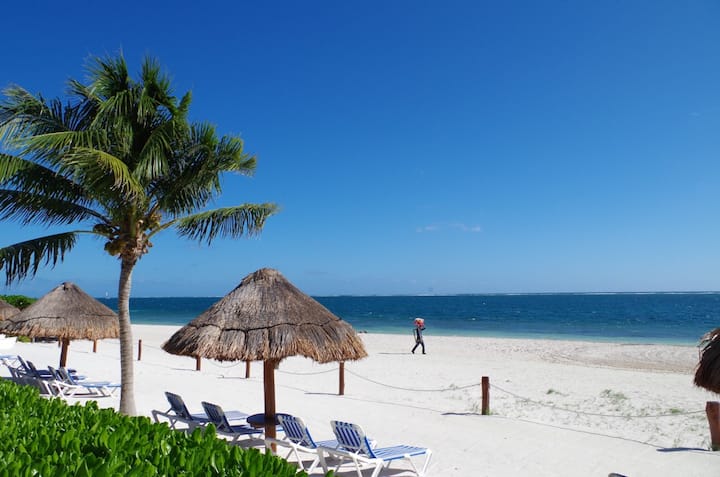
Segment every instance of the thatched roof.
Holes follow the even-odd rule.
[[[20,312],[20,310],[1,299],[0,300],[0,320],[4,320]]]
[[[91,340],[109,338],[117,338],[119,334],[119,327],[118,318],[115,312],[87,294],[74,284],[67,282],[60,285],[16,315],[0,322],[0,333],[33,337],[56,337],[60,339],[86,339]]]
[[[720,327],[705,334],[701,339],[700,345],[701,349],[699,362],[694,377],[694,383],[698,386],[720,394]]]
[[[361,359],[367,355],[363,343],[350,324],[340,319],[315,300],[295,287],[277,271],[272,269],[261,269],[245,277],[238,287],[178,331],[163,345],[163,349],[171,354],[208,358],[224,361],[240,360],[245,361],[277,360],[296,355],[304,356],[321,363]]]

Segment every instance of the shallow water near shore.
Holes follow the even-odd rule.
[[[604,342],[696,345],[703,334],[720,325],[720,293],[655,293],[639,294],[621,293],[617,294],[556,294],[500,295],[414,296],[343,296],[315,298],[332,312],[352,324],[357,331],[386,334],[411,334],[413,317],[420,316],[426,319],[427,336],[485,336],[490,337],[577,340]],[[131,314],[133,323],[145,324],[184,325],[218,301],[220,297],[160,297],[160,298],[131,298]],[[105,298],[100,300],[112,308],[117,310],[117,299]]]

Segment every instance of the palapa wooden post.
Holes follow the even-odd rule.
[[[489,382],[489,377],[483,376],[481,381],[482,389],[482,402],[481,411],[482,415],[489,415],[489,387],[490,389]]]
[[[276,438],[276,430],[275,417],[276,413],[275,392],[274,374],[276,366],[279,362],[276,360],[268,359],[264,361],[264,384],[265,406],[264,417],[265,433],[265,437]],[[274,443],[272,447],[273,452],[278,451]]]
[[[142,356],[142,339],[141,339],[139,340],[138,341],[138,355],[137,360],[140,361]]]
[[[66,366],[67,358],[69,343],[70,340],[68,338],[64,338],[60,340],[61,344],[61,353],[59,365],[60,367],[64,367]]]
[[[246,361],[245,376],[246,379],[249,379],[250,377],[251,365],[251,361]]]
[[[201,363],[202,359],[200,356],[196,356],[196,371],[201,371]]]
[[[714,452],[720,450],[720,402],[707,401],[706,404],[706,413],[709,425],[711,440],[711,448]]]
[[[340,361],[339,366],[339,395],[344,395],[345,383],[345,363]]]
[[[97,353],[97,340],[93,340],[93,353]]]

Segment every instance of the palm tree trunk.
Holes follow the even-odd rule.
[[[136,415],[136,409],[134,397],[133,344],[132,331],[130,317],[129,304],[132,274],[136,261],[122,258],[121,261],[121,269],[118,292],[118,306],[120,341],[121,383],[120,407],[119,409],[120,413],[131,416]]]

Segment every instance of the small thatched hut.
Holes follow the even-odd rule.
[[[0,320],[4,320],[20,312],[20,310],[1,299],[0,300]]]
[[[707,333],[701,338],[700,345],[700,356],[699,361],[694,378],[694,383],[698,386],[720,394],[720,327]]]
[[[90,296],[75,285],[66,281],[23,310],[9,318],[0,322],[0,333],[17,336],[26,336],[34,338],[58,338],[62,345],[60,366],[66,366],[69,341],[80,339],[92,340],[110,338],[117,338],[119,334],[119,326],[117,314],[106,306]]]
[[[295,287],[277,271],[272,269],[261,269],[245,277],[238,287],[178,331],[163,345],[163,349],[172,354],[215,359],[221,361],[264,361],[265,411],[266,436],[275,437],[275,401],[274,370],[281,360],[287,357],[300,355],[322,363],[360,359],[367,356],[363,343],[350,324],[337,317],[318,302]]]

